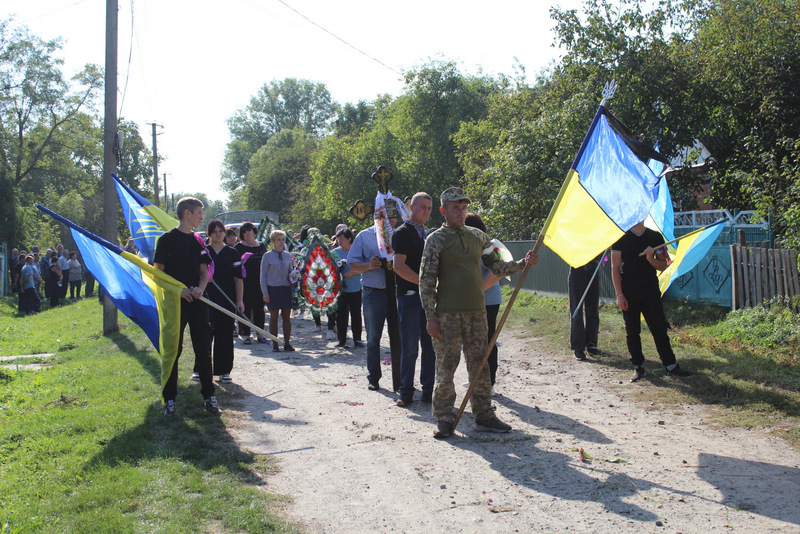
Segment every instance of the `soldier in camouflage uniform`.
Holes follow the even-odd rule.
[[[464,226],[469,201],[461,188],[453,187],[442,192],[440,212],[445,216],[445,224],[429,235],[425,243],[420,269],[420,295],[427,320],[426,329],[433,339],[436,356],[435,380],[432,403],[434,416],[437,420],[437,430],[433,437],[444,438],[451,436],[456,394],[453,379],[463,349],[470,382],[475,381],[475,374],[486,352],[488,331],[485,309],[480,260],[495,275],[502,277],[522,271],[526,263],[536,265],[539,255],[530,250],[523,261],[502,262],[492,251],[493,247],[487,235],[476,228]],[[478,431],[507,432],[512,428],[496,418],[491,401],[491,385],[488,373],[481,373],[470,401]]]

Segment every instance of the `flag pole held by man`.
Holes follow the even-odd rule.
[[[462,347],[470,381],[475,387],[470,402],[478,431],[507,432],[512,428],[498,419],[491,403],[491,387],[489,374],[479,373],[487,346],[488,328],[484,300],[482,275],[479,261],[483,261],[487,268],[496,275],[502,277],[522,271],[526,265],[535,265],[538,261],[538,254],[530,250],[523,261],[501,262],[494,253],[484,255],[484,251],[494,249],[490,238],[480,230],[464,225],[470,200],[460,187],[451,187],[442,192],[440,212],[445,218],[445,223],[426,238],[420,266],[419,283],[420,296],[427,320],[426,329],[433,339],[436,358],[432,409],[438,425],[433,437],[446,438],[452,435],[455,418],[453,411],[456,395],[454,383],[454,375],[461,358]]]

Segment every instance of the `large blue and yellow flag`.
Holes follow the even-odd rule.
[[[44,207],[37,204],[37,208],[68,226],[81,254],[86,268],[91,272],[120,311],[141,327],[160,354],[162,362],[161,383],[163,389],[174,365],[178,350],[180,322],[181,293],[186,286],[165,273],[150,265],[145,261]]]
[[[614,243],[628,230],[645,219],[657,198],[659,179],[647,164],[651,158],[669,164],[666,159],[650,147],[636,140],[624,125],[601,105],[592,123],[545,224],[542,233],[545,244],[571,266],[578,267],[586,264]]]
[[[115,183],[125,220],[135,244],[138,248],[148,259],[152,263],[155,251],[156,240],[165,232],[178,226],[178,221],[150,202],[121,181],[116,175],[112,174]]]

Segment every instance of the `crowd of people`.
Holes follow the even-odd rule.
[[[81,263],[76,252],[65,249],[60,243],[55,250],[49,248],[42,257],[39,246],[33,246],[30,252],[13,248],[9,261],[9,275],[12,293],[18,295],[18,310],[20,315],[28,315],[37,313],[42,310],[42,302],[47,301],[51,309],[65,302],[82,298],[81,293],[85,283],[85,296],[90,297],[94,294],[94,277]]]
[[[333,237],[321,239],[334,261],[341,281],[336,310],[312,310],[316,333],[321,331],[321,313],[327,314],[328,340],[336,340],[336,349],[366,348],[365,360],[369,390],[380,391],[382,375],[380,345],[391,307],[397,307],[398,329],[388,328],[390,344],[399,346],[401,358],[397,405],[405,408],[416,402],[430,403],[436,423],[434,438],[450,437],[456,415],[454,374],[463,357],[469,379],[471,408],[478,431],[509,432],[511,426],[497,418],[491,399],[498,369],[497,344],[492,345],[501,298],[499,279],[538,264],[538,254],[531,249],[521,261],[503,261],[480,215],[468,211],[470,200],[461,188],[451,186],[439,195],[439,209],[445,221],[438,229],[425,229],[434,207],[434,197],[421,191],[410,198],[407,220],[395,228],[400,214],[394,199],[386,199],[386,219],[391,228],[392,262],[382,257],[377,224],[356,233],[344,223],[337,226]],[[311,236],[322,236],[317,229],[305,225],[297,236],[278,228],[269,232],[269,245],[259,240],[258,226],[246,221],[236,231],[215,218],[202,227],[204,205],[194,197],[182,197],[176,207],[180,224],[157,239],[153,265],[186,285],[181,302],[179,351],[172,367],[161,371],[167,377],[162,392],[165,417],[175,416],[179,363],[185,327],[189,327],[195,359],[192,379],[200,382],[205,411],[218,415],[221,411],[215,395],[214,376],[222,383],[232,383],[235,339],[243,344],[270,343],[273,351],[296,351],[291,343],[292,317],[304,311],[304,302],[298,291],[298,257],[303,257]],[[628,347],[634,367],[633,383],[645,377],[640,336],[642,314],[647,322],[668,375],[684,377],[692,374],[678,366],[669,341],[656,275],[668,265],[663,238],[639,223],[611,247],[612,278],[625,322]],[[75,254],[60,246],[40,259],[38,246],[30,252],[13,250],[12,285],[19,294],[20,313],[37,313],[43,291],[53,308],[63,299],[81,298],[81,284],[86,279],[86,296],[92,296],[94,280]],[[586,353],[598,356],[599,291],[595,275],[603,254],[585,266],[569,270],[570,344],[577,360],[586,360]],[[488,372],[477,374],[488,352]],[[420,394],[416,397],[417,359],[419,363]],[[216,305],[209,308],[200,297],[206,297]],[[137,254],[132,240],[125,249]],[[205,229],[206,238],[195,232]],[[348,342],[348,325],[353,343]]]

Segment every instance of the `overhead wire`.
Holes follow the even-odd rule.
[[[130,78],[130,74],[132,61],[132,54],[134,38],[134,0],[130,0],[131,14],[130,41],[128,61],[126,70],[124,87],[122,92],[122,96],[118,112],[118,117],[121,117],[124,106],[125,98],[127,92],[128,82]]]
[[[276,0],[280,3],[310,23],[333,37],[339,41],[352,49],[402,77],[402,73],[391,67],[373,56],[353,45],[303,14],[283,0]]]

